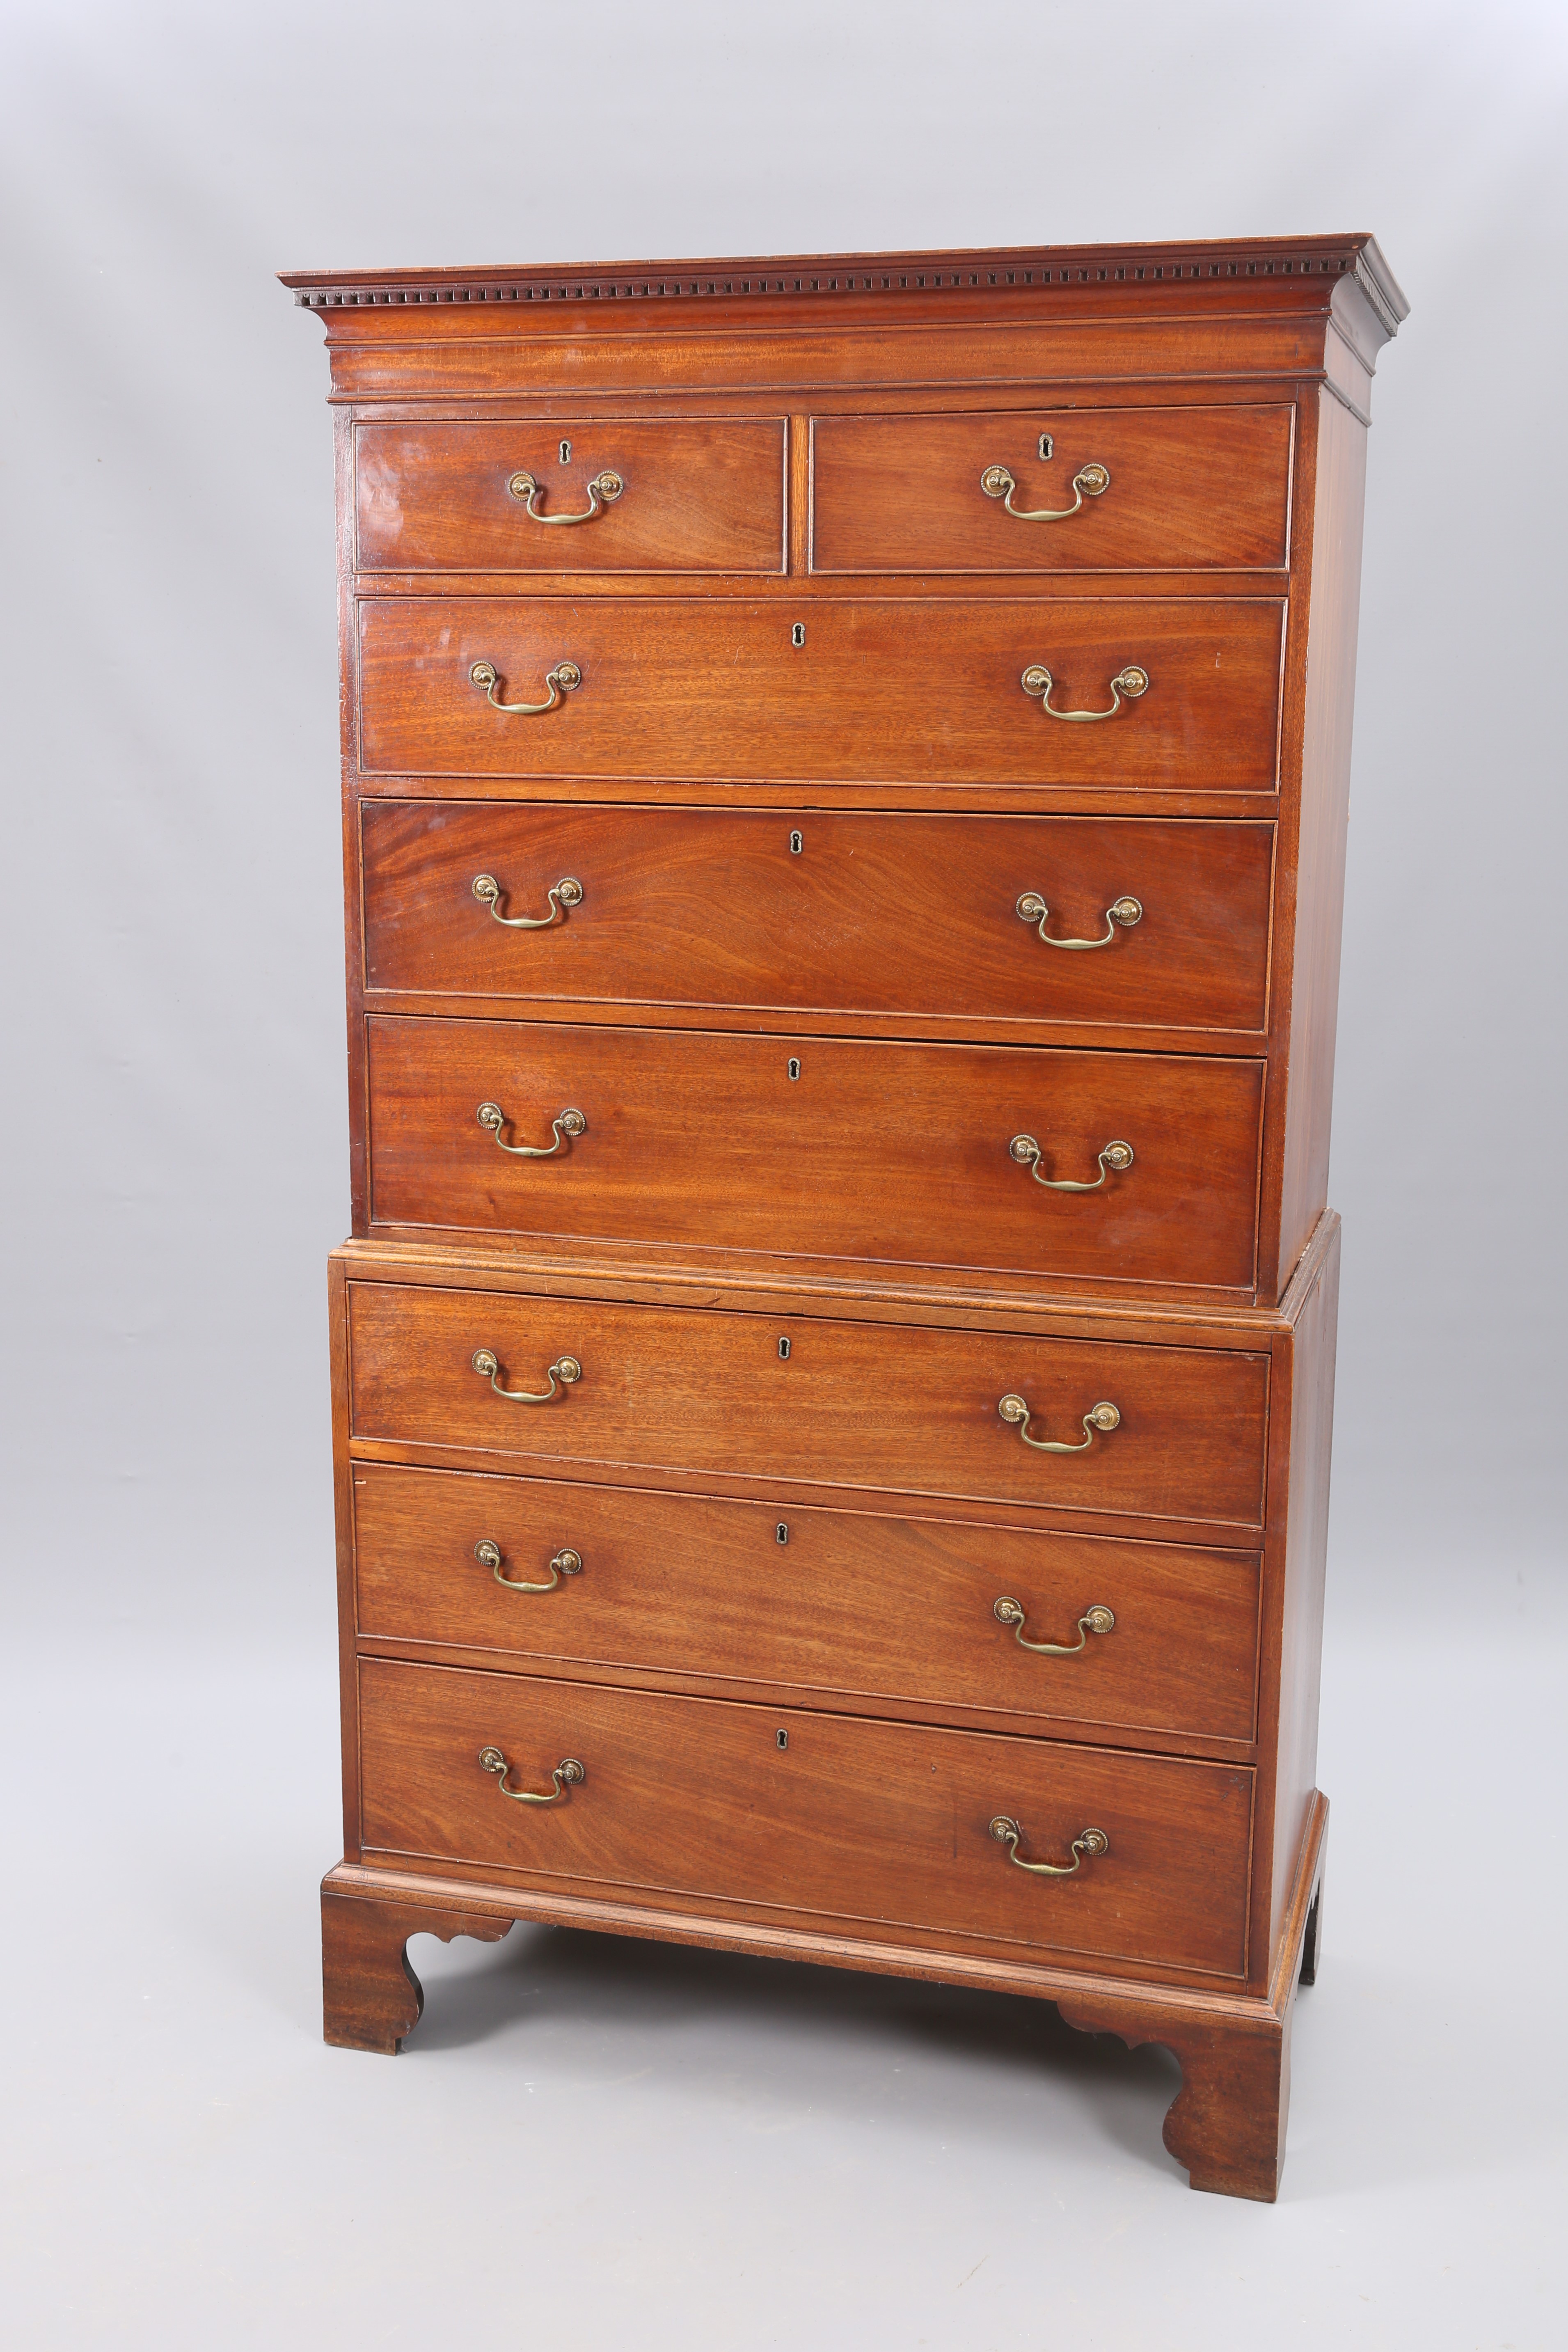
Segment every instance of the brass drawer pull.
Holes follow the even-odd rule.
[[[555,1156],[568,1150],[570,1139],[584,1135],[586,1128],[584,1114],[574,1108],[564,1108],[552,1122],[552,1141],[549,1146],[538,1147],[505,1143],[500,1131],[509,1121],[501,1108],[492,1101],[484,1101],[477,1108],[476,1116],[479,1124],[491,1133],[499,1148],[514,1156],[542,1158]]]
[[[1097,1155],[1100,1173],[1095,1181],[1049,1180],[1042,1175],[1043,1156],[1040,1145],[1034,1137],[1026,1133],[1014,1136],[1007,1148],[1014,1161],[1030,1167],[1035,1181],[1046,1188],[1072,1192],[1086,1192],[1104,1188],[1110,1171],[1121,1172],[1132,1166],[1135,1155],[1131,1146],[1120,1139],[1108,1142]]]
[[[1049,698],[1054,683],[1051,671],[1042,666],[1032,666],[1024,671],[1020,681],[1026,694],[1040,698],[1043,709],[1054,719],[1073,723],[1099,721],[1113,718],[1121,708],[1124,697],[1130,700],[1140,698],[1148,689],[1151,683],[1148,672],[1135,665],[1128,665],[1109,682],[1113,699],[1110,709],[1061,711],[1052,708]]]
[[[1032,522],[1050,522],[1069,518],[1082,509],[1085,496],[1099,498],[1110,486],[1110,478],[1107,468],[1096,461],[1080,467],[1070,483],[1075,492],[1074,505],[1062,509],[1020,510],[1012,503],[1016,483],[1010,470],[1002,463],[990,466],[980,475],[980,486],[988,499],[1002,499],[1006,511],[1018,520]]]
[[[1005,1423],[1017,1426],[1023,1442],[1035,1449],[1058,1454],[1087,1450],[1093,1443],[1097,1432],[1110,1433],[1119,1426],[1121,1416],[1114,1403],[1100,1402],[1081,1418],[1086,1435],[1081,1443],[1039,1440],[1029,1435],[1030,1409],[1022,1396],[1010,1392],[999,1400],[998,1412]]]
[[[563,877],[546,892],[549,911],[544,918],[508,918],[499,910],[504,894],[495,877],[488,873],[481,873],[474,877],[471,887],[474,898],[489,905],[493,919],[509,928],[537,929],[552,927],[563,919],[563,909],[581,904],[584,896],[583,886],[574,877]]]
[[[1140,901],[1130,896],[1119,898],[1106,910],[1107,930],[1100,938],[1059,940],[1050,936],[1046,928],[1050,909],[1039,894],[1032,891],[1021,894],[1015,908],[1019,919],[1037,927],[1039,939],[1054,948],[1072,950],[1097,950],[1111,943],[1119,928],[1131,929],[1142,919],[1143,908]],[[476,878],[474,888],[477,896],[479,892],[479,880],[489,880],[489,877]]]
[[[510,495],[523,503],[530,519],[548,526],[570,526],[591,521],[600,513],[601,508],[619,499],[625,487],[622,478],[613,471],[605,470],[586,485],[591,505],[584,510],[547,515],[539,511],[533,501],[540,494],[539,486],[531,474],[521,470],[510,477],[508,486]]]
[[[476,1543],[474,1556],[479,1564],[491,1568],[495,1581],[509,1591],[528,1593],[543,1593],[556,1589],[563,1576],[574,1576],[582,1572],[584,1563],[580,1553],[569,1548],[561,1549],[549,1562],[550,1575],[546,1582],[530,1581],[502,1574],[503,1554],[496,1542],[487,1538]]]
[[[542,1405],[557,1396],[560,1385],[575,1383],[582,1376],[582,1366],[576,1358],[564,1355],[548,1369],[547,1377],[551,1383],[549,1390],[542,1392],[511,1391],[500,1385],[500,1366],[495,1354],[488,1349],[480,1349],[472,1357],[472,1369],[482,1377],[488,1377],[494,1392],[508,1401]]]
[[[549,698],[542,703],[505,703],[495,698],[499,677],[495,666],[488,659],[479,659],[471,667],[470,680],[485,691],[487,699],[495,709],[506,715],[540,715],[552,709],[563,700],[564,693],[574,689],[582,683],[582,673],[578,666],[568,660],[560,661],[546,675],[544,682],[549,690]]]
[[[1009,1596],[998,1597],[994,1605],[994,1615],[1001,1624],[1015,1627],[1015,1637],[1019,1645],[1035,1654],[1064,1657],[1078,1656],[1086,1650],[1089,1633],[1105,1634],[1114,1628],[1115,1619],[1111,1610],[1102,1604],[1091,1605],[1078,1621],[1078,1641],[1065,1645],[1028,1640],[1025,1634],[1026,1612],[1017,1600]]]
[[[996,1816],[989,1823],[990,1835],[1008,1846],[1010,1860],[1019,1867],[1035,1874],[1065,1876],[1078,1874],[1085,1857],[1097,1857],[1109,1853],[1109,1837],[1098,1828],[1085,1828],[1073,1841],[1069,1848],[1070,1860],[1063,1864],[1024,1861],[1016,1850],[1023,1834],[1021,1824],[1013,1817]]]
[[[493,1747],[487,1747],[479,1752],[479,1762],[481,1768],[497,1775],[499,1793],[514,1801],[534,1805],[552,1804],[563,1799],[568,1785],[584,1783],[586,1776],[584,1766],[577,1759],[564,1759],[552,1770],[552,1788],[544,1793],[510,1788],[507,1781],[512,1768],[500,1750]]]

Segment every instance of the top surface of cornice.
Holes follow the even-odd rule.
[[[769,298],[895,297],[902,292],[963,293],[1189,285],[1245,288],[1249,282],[1354,279],[1390,336],[1408,313],[1408,304],[1370,234],[1327,236],[689,261],[632,262],[516,268],[481,267],[279,273],[300,304],[319,310],[384,306],[486,302],[573,306],[675,299],[717,304]]]

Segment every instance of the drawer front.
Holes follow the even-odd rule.
[[[557,1667],[607,1666],[777,1685],[796,1703],[813,1696],[994,1711],[1042,1728],[1053,1723],[1246,1741],[1254,1738],[1258,1566],[1256,1555],[916,1518],[725,1500],[357,1462],[352,1471],[358,1630],[368,1637],[503,1651]],[[1110,1627],[1082,1623],[1092,1610],[1110,1611]]]
[[[1237,1977],[1244,1975],[1253,1773],[1241,1768],[965,1732],[376,1660],[360,1661],[363,1835],[367,1853],[468,1864],[641,1896],[672,1894],[816,1915],[876,1930],[909,1928]],[[1102,1831],[1109,1849],[1064,1879],[1027,1874],[989,1828],[998,1815],[1016,1822],[1023,1858],[1063,1863],[1084,1829]],[[510,1801],[479,1754],[490,1748],[507,1760],[510,1787],[548,1791],[558,1762],[579,1761],[585,1777],[548,1806]]]
[[[354,437],[357,559],[361,571],[579,573],[641,572],[781,573],[784,567],[785,427],[782,420],[687,419],[646,423],[555,420],[361,424]]]
[[[1264,1029],[1273,830],[1268,824],[1121,818],[863,815],[366,801],[361,803],[366,982],[370,990],[556,1002],[862,1013],[930,1020],[1139,1024],[1258,1034]],[[563,878],[576,882],[582,896],[563,908],[547,895]],[[1108,908],[1131,898],[1142,910],[1131,925],[1110,919]],[[1031,893],[1049,908],[1044,926],[1016,910]],[[1104,941],[1095,950],[1052,948],[1048,940]],[[506,928],[519,918],[550,923],[544,931]],[[474,881],[485,875],[496,890],[475,897]]]
[[[1275,568],[1288,562],[1292,411],[1285,405],[1250,407],[1074,409],[874,417],[834,416],[813,420],[813,570],[820,573],[1059,572]]]
[[[1210,793],[1275,789],[1283,604],[1274,600],[860,601],[556,599],[367,599],[360,604],[361,764],[365,773],[1010,785],[1187,788]],[[1020,680],[1040,665],[1050,671],[1052,711],[1115,711],[1103,724],[1053,718]],[[1114,704],[1111,686],[1133,665],[1151,680],[1146,692]],[[581,677],[574,688],[548,685],[565,663]],[[507,716],[490,696],[536,713]]]
[[[607,1239],[1173,1285],[1247,1287],[1253,1283],[1263,1063],[1255,1061],[1068,1051],[375,1016],[367,1025],[372,1217],[377,1223]]]
[[[479,1451],[534,1463],[643,1466],[767,1481],[967,1496],[1116,1516],[1127,1514],[1255,1528],[1261,1524],[1268,1359],[1247,1353],[651,1307],[353,1281],[349,1285],[352,1434],[357,1439]],[[1045,1453],[1025,1440],[1082,1443],[1084,1416],[1102,1401],[1118,1408],[1120,1425],[1074,1453]],[[547,1369],[566,1356],[581,1363],[583,1377],[542,1405],[521,1404],[496,1391],[549,1394]],[[1034,1417],[1025,1429],[1002,1419],[999,1403],[1021,1394]],[[474,1354],[489,1350],[499,1362],[494,1376],[474,1369]]]

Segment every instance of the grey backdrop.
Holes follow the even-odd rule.
[[[176,1978],[216,2070],[267,2021],[280,2067],[312,2065],[310,1885],[334,1852],[324,1255],[347,1225],[330,437],[321,330],[271,280],[275,268],[610,257],[1374,229],[1414,307],[1374,388],[1331,1198],[1346,1217],[1325,1742],[1340,1737],[1340,1843],[1347,1957],[1378,1955],[1387,2015],[1406,2000],[1400,1955],[1447,1944],[1454,1839],[1520,1838],[1517,1882],[1466,1858],[1467,1899],[1536,1938],[1528,1745],[1554,1716],[1553,1608],[1561,1433],[1562,985],[1565,21],[1556,0],[1328,0],[1311,12],[1203,0],[759,6],[300,0],[223,6],[10,3],[3,29],[5,790],[6,1609],[29,1854],[53,1922],[26,1979],[37,2146],[66,2156],[89,2111],[141,2185],[134,2212],[78,2200],[34,2151],[19,2256],[37,2343],[277,2341],[336,2242],[335,2180],[296,2224],[297,2293],[262,2258],[266,2199],[322,2128],[307,2101],[276,2148],[247,2139],[215,2217],[189,2221],[184,2199],[208,2157],[180,2014],[146,2063],[191,2096],[153,2125],[142,2087],[117,2091],[122,2000],[157,2007]],[[1164,2196],[1155,2082],[1126,2148],[1060,2139],[1065,2180],[1105,2158],[1108,2196],[1146,2200],[1094,2342],[1150,2341],[1134,2284],[1152,2243],[1209,2246],[1227,2279],[1237,2217]],[[704,2237],[672,2305],[722,2276],[715,2341],[772,2343],[801,2245],[763,2238],[747,2294]],[[858,2343],[1020,2343],[1037,2244],[1022,2231],[1013,2305],[983,2323],[868,2294]],[[1543,2342],[1495,2302],[1512,2256],[1364,2340],[1415,2343]],[[1428,2139],[1341,2181],[1331,2166],[1375,2126],[1324,2115],[1325,2194],[1364,2198],[1426,2179]],[[326,2074],[356,2159],[367,2098],[395,2145],[392,2081],[461,2084],[449,2073]],[[897,2145],[915,2207],[936,2198],[943,2092]],[[1539,2073],[1493,2082],[1489,2147],[1516,2149]],[[556,2282],[583,2344],[617,2341],[612,2286],[574,2302],[569,2264]],[[680,1978],[632,1956],[617,1986],[693,1985],[696,2014],[749,1977]],[[1168,2341],[1228,2341],[1203,2268]],[[856,2034],[862,2011],[810,1990],[803,2034]],[[1368,2299],[1347,2279],[1313,2310],[1353,2342]],[[1394,1812],[1432,1840],[1379,1874]],[[395,2294],[364,2336],[396,2342],[408,2311]],[[113,1942],[112,2000],[89,1962],[96,1930]],[[764,2003],[720,2075],[775,2029]],[[1394,2068],[1376,2105],[1405,2112],[1413,2076]],[[626,2320],[665,2341],[633,2282]],[[451,2000],[490,1980],[454,1958]],[[727,2157],[706,2193],[746,2195]],[[216,2231],[209,2267],[173,2250]],[[163,1953],[131,1990],[126,1950]],[[1236,2304],[1237,2341],[1271,2305]],[[1343,2095],[1376,2075],[1368,2042]]]

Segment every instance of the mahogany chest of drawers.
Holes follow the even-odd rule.
[[[1326,1807],[1313,1775],[1339,1245],[1326,1186],[1365,436],[1373,362],[1405,305],[1370,238],[637,267],[289,276],[327,325],[337,429],[353,1234],[331,1262],[343,1711],[344,1855],[322,1890],[328,2040],[392,2053],[419,2015],[409,1935],[500,1937],[515,1918],[561,1922],[1037,1994],[1078,2025],[1172,2047],[1184,2074],[1165,2136],[1195,2186],[1271,2199],[1284,2141],[1291,2002],[1316,1969]]]

